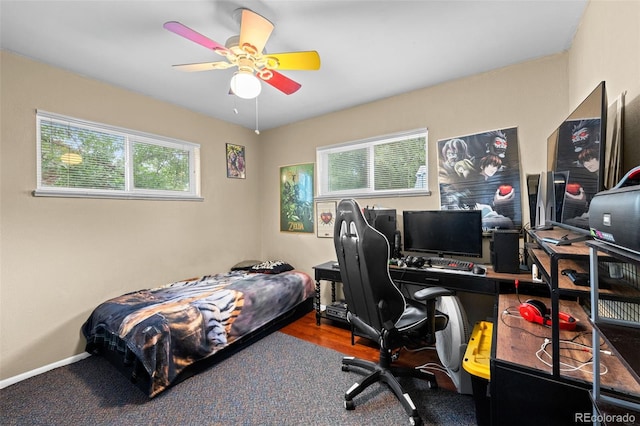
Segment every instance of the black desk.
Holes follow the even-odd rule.
[[[392,279],[402,289],[408,286],[418,286],[422,287],[439,286],[457,291],[497,296],[503,284],[512,285],[515,279],[531,282],[531,274],[510,274],[494,272],[490,266],[484,266],[488,269],[486,275],[476,275],[470,272],[445,270],[436,268],[418,268],[389,266],[389,270]],[[331,282],[331,302],[336,302],[336,283],[341,281],[340,269],[333,266],[336,261],[329,261],[313,267],[315,271],[315,298],[316,322],[319,326],[323,315],[320,306],[321,281]]]
[[[488,266],[486,276],[430,269],[389,267],[391,278],[401,287],[408,286],[439,286],[462,292],[490,295],[495,296],[494,329],[490,371],[491,412],[492,424],[506,424],[517,423],[525,425],[556,424],[568,424],[568,420],[574,419],[576,413],[589,413],[592,407],[589,395],[590,379],[585,379],[591,372],[564,373],[556,377],[551,374],[551,368],[546,369],[537,364],[536,351],[540,346],[541,338],[535,337],[552,332],[550,328],[527,322],[517,316],[511,317],[515,327],[507,327],[502,313],[518,307],[519,299],[514,292],[513,281],[520,280],[520,295],[533,294],[539,299],[539,294],[549,294],[549,287],[543,283],[533,283],[529,273],[518,274],[496,273]],[[332,303],[335,299],[336,283],[341,281],[340,270],[333,267],[334,261],[315,266],[316,294],[316,321],[319,326],[324,315],[320,310],[320,291],[321,281],[330,281],[332,286]],[[581,319],[583,331],[588,332],[590,327],[587,315],[576,300],[562,300],[561,310],[569,312],[575,317]],[[621,378],[622,362],[609,357],[605,366],[612,371],[605,380]],[[565,339],[574,337],[576,332],[562,332]],[[541,299],[549,306],[549,299]]]

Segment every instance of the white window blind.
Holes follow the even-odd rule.
[[[199,145],[181,141],[67,117],[41,111],[37,111],[37,155],[38,169],[36,196],[59,196],[125,198],[183,199],[200,199]]]
[[[350,196],[424,195],[429,193],[427,174],[427,128],[415,130],[337,145],[317,148],[317,159],[319,182],[318,198],[330,198]]]

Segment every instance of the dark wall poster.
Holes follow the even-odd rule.
[[[471,135],[438,140],[438,166],[441,209],[464,209],[481,210],[483,230],[488,231],[495,229],[519,229],[522,225],[520,169],[517,129],[514,127]]]

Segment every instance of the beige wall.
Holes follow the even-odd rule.
[[[255,242],[261,226],[258,197],[261,164],[257,136],[251,131],[11,54],[1,52],[1,192],[0,347],[1,379],[7,378],[78,354],[85,348],[79,329],[94,307],[103,300],[133,290],[155,286],[176,280],[226,270],[239,259],[260,257],[260,246]],[[201,144],[203,202],[52,198],[34,197],[30,193],[36,188],[36,108],[89,120],[184,140]],[[246,145],[248,174],[246,180],[226,179],[225,146],[227,142]]]
[[[315,162],[315,146],[328,145],[422,127],[428,127],[429,185],[431,196],[359,200],[363,206],[375,204],[401,210],[420,209],[438,209],[440,205],[437,178],[437,140],[509,127],[517,127],[521,161],[521,175],[538,174],[546,169],[546,139],[564,118],[567,110],[567,54],[560,54],[432,87],[282,127],[265,133],[263,157],[263,202],[264,208],[262,233],[263,252],[268,256],[288,259],[301,269],[311,270],[312,266],[335,258],[332,240],[309,235],[279,233],[279,206],[266,200],[277,199],[279,186],[277,175],[279,166],[298,163]],[[527,205],[523,205],[523,222],[528,223]],[[485,262],[489,262],[489,251],[485,242]]]
[[[546,138],[599,81],[607,80],[610,101],[622,90],[627,90],[627,135],[640,135],[639,67],[640,59],[640,2],[592,1],[585,12],[571,51],[368,104],[254,135],[253,132],[4,52],[1,57],[0,226],[0,379],[5,379],[82,352],[83,344],[79,328],[95,305],[110,296],[191,276],[226,270],[235,261],[246,258],[281,258],[312,274],[312,265],[335,258],[331,239],[319,239],[314,236],[278,232],[278,166],[315,161],[315,147],[425,126],[429,127],[430,197],[360,200],[364,204],[378,204],[402,209],[439,208],[435,144],[440,139],[517,125],[523,176],[546,169]],[[34,198],[30,194],[35,187],[35,112],[37,108],[80,118],[148,132],[202,144],[203,202],[178,202]],[[247,180],[225,179],[224,148],[226,141],[247,146]],[[627,149],[636,152],[640,138],[627,139]]]
[[[315,147],[350,141],[425,126],[429,127],[429,185],[433,196],[389,199],[360,199],[362,205],[377,204],[402,210],[439,208],[435,143],[440,139],[514,126],[518,127],[523,189],[525,176],[546,170],[546,139],[569,114],[602,80],[606,80],[609,101],[613,101],[622,91],[626,91],[625,137],[625,172],[640,162],[640,1],[592,0],[586,9],[576,34],[573,46],[568,52],[474,76],[330,114],[266,132],[262,144],[269,148],[264,151],[262,204],[268,207],[263,214],[262,243],[264,256],[290,259],[299,268],[312,271],[313,265],[335,258],[332,240],[308,235],[295,235],[278,232],[278,206],[266,201],[277,198],[278,189],[277,170],[280,165],[315,162]],[[528,205],[523,203],[523,222],[528,223]],[[488,249],[485,241],[485,261],[488,261]],[[323,304],[327,301],[327,294],[323,291]]]
[[[574,109],[591,91],[601,81],[605,81],[609,103],[613,102],[621,93],[625,91],[625,122],[624,171],[640,164],[640,0],[592,0],[586,9],[569,53],[569,106]]]

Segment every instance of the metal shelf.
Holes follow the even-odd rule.
[[[607,296],[600,293],[599,288],[598,260],[599,251],[626,263],[631,263],[640,267],[640,256],[636,253],[599,241],[594,240],[586,242],[586,245],[589,249],[589,256],[591,287],[591,321],[593,325],[593,339],[592,343],[593,363],[593,376],[591,396],[593,401],[593,408],[594,424],[599,424],[602,417],[601,407],[608,404],[640,413],[640,379],[637,372],[632,368],[618,349],[615,343],[607,339],[607,334],[601,330],[600,325],[605,330],[621,326],[625,333],[632,333],[627,340],[632,337],[640,340],[640,322],[635,319],[626,318],[608,319],[600,316],[599,309],[601,295],[604,300]],[[632,391],[621,394],[602,394],[600,374],[601,374],[600,365],[601,354],[599,349],[601,337],[607,340],[608,345],[612,350],[612,355],[618,357],[627,368],[628,377],[626,379],[632,383]],[[637,352],[633,349],[631,356],[636,356]],[[630,302],[639,304],[638,300]],[[625,378],[620,377],[621,381]]]

